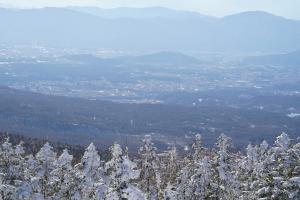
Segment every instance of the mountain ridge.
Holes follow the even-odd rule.
[[[208,21],[206,17],[184,18],[166,18],[162,17],[156,18],[103,18],[91,14],[83,13],[62,8],[43,8],[45,9],[18,10],[6,9],[5,12],[0,12],[0,30],[2,34],[0,41],[5,44],[42,44],[60,47],[97,48],[139,51],[174,51],[174,49],[181,51],[218,51],[241,52],[248,51],[252,52],[263,51],[269,52],[292,51],[300,48],[300,21],[287,19],[269,14],[258,12],[243,13],[223,18],[209,18]]]
[[[105,9],[106,8],[92,7],[78,7],[74,6],[72,7],[64,7],[67,9],[84,13],[86,13],[100,17],[111,19],[122,18],[136,18],[140,19],[155,18],[159,18],[159,17],[171,19],[178,19],[181,17],[188,19],[189,18],[217,18],[210,16],[201,14],[201,13],[190,11],[180,10],[176,10],[168,8],[162,7],[143,7],[139,8],[135,7],[121,7]]]

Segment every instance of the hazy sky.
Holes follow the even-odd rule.
[[[31,7],[56,6],[78,5],[95,6],[106,8],[117,7],[137,7],[160,6],[178,9],[198,11],[204,14],[212,15],[217,16],[221,16],[244,11],[253,10],[261,10],[265,11],[282,16],[290,18],[300,19],[300,0],[0,0],[0,6]]]

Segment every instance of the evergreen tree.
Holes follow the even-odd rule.
[[[6,138],[4,142],[1,146],[0,153],[0,199],[12,199],[16,198],[16,190],[15,183],[16,179],[14,171],[14,161],[15,153],[12,145],[9,141],[9,138]]]
[[[92,143],[91,143],[86,150],[81,160],[81,164],[76,167],[80,169],[80,178],[81,182],[79,188],[80,186],[81,195],[83,199],[89,199],[93,198],[98,199],[103,199],[107,188],[105,184],[104,175],[103,176],[104,170],[101,165],[101,162],[100,157],[96,148],[94,144]]]
[[[176,199],[181,200],[187,200],[192,199],[193,193],[192,188],[190,185],[191,171],[189,167],[190,166],[185,166],[187,167],[182,168],[179,173],[179,176],[177,180]]]
[[[191,199],[196,199],[194,200],[201,199],[208,199],[211,195],[212,191],[211,186],[211,180],[212,176],[211,167],[211,162],[208,157],[205,157],[201,160],[199,160],[195,170],[191,178],[189,185],[192,191],[192,195]]]
[[[53,189],[51,182],[50,184],[51,174],[52,170],[54,170],[57,157],[56,153],[53,150],[53,148],[48,142],[44,144],[44,145],[36,155],[37,166],[36,171],[36,176],[32,178],[37,179],[39,183],[39,187],[40,191],[37,192],[41,194],[44,198],[45,198],[52,195],[54,191],[54,187]]]
[[[204,149],[202,145],[202,136],[200,134],[196,134],[194,140],[193,145],[192,143],[192,148],[193,152],[192,156],[194,163],[198,163],[200,160],[201,159],[204,157],[203,152]]]
[[[56,199],[71,199],[75,194],[76,190],[76,181],[75,172],[72,165],[73,156],[69,154],[67,149],[65,149],[61,155],[60,155],[55,163],[55,168],[51,173],[51,181],[50,179],[51,186],[54,190],[54,195],[52,196]]]
[[[132,162],[127,155],[123,156],[122,150],[119,144],[115,144],[110,148],[111,156],[112,156],[111,160],[106,163],[106,168],[107,172],[110,177],[109,185],[108,190],[106,194],[107,199],[115,200],[124,199],[141,200],[145,199],[144,194],[134,185],[132,181],[138,179],[140,173],[137,167],[136,163]]]
[[[238,172],[239,180],[244,184],[240,185],[242,186],[242,193],[241,195],[242,199],[255,199],[255,197],[256,197],[254,188],[257,184],[258,182],[256,174],[256,170],[258,163],[257,147],[255,147],[251,144],[249,144],[246,149],[246,156],[244,156],[240,159],[238,159],[239,161],[239,167]]]
[[[286,133],[283,133],[279,136],[278,136],[275,142],[275,146],[271,150],[271,159],[272,157],[271,164],[273,169],[272,174],[272,183],[270,186],[270,193],[272,199],[290,199],[295,197],[294,189],[292,185],[290,185],[290,180],[297,171],[295,170],[299,161],[295,155],[292,147],[291,140]]]
[[[166,155],[163,172],[161,173],[162,175],[162,187],[164,188],[166,187],[168,183],[170,183],[172,184],[176,182],[178,172],[179,172],[179,164],[177,156],[177,149],[175,145],[173,144],[166,153]]]
[[[159,160],[156,154],[156,149],[153,145],[150,135],[146,135],[144,140],[143,141],[143,145],[140,149],[139,151],[140,159],[141,172],[140,173],[140,187],[146,195],[148,200],[152,200],[159,199],[159,195],[161,192],[161,179],[159,169]]]
[[[236,199],[240,197],[240,184],[237,179],[235,171],[237,167],[237,163],[235,163],[235,159],[233,155],[230,154],[229,149],[232,145],[231,139],[224,134],[221,134],[219,138],[218,139],[216,146],[217,146],[217,150],[216,155],[214,159],[214,169],[215,169],[213,181],[214,191],[213,196],[217,198],[222,200],[231,199]]]

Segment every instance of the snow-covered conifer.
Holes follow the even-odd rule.
[[[11,199],[16,198],[16,191],[17,189],[14,182],[16,179],[14,171],[14,161],[15,153],[12,145],[9,141],[9,138],[6,138],[4,142],[2,143],[0,151],[0,199]]]
[[[158,196],[161,192],[161,179],[159,169],[159,160],[156,154],[156,149],[153,145],[150,135],[146,135],[143,141],[143,145],[140,149],[139,151],[140,159],[140,165],[141,169],[140,176],[140,184],[139,182],[140,187],[147,197],[147,199],[151,200],[158,199]]]
[[[81,194],[83,199],[89,199],[93,198],[98,199],[103,199],[106,191],[106,187],[105,183],[104,176],[103,177],[104,170],[101,165],[100,157],[96,148],[94,144],[92,143],[91,143],[86,150],[81,160],[81,164],[76,167],[80,169],[79,173],[81,182],[79,186],[80,188]]]
[[[215,171],[214,176],[214,192],[213,196],[214,196],[220,199],[235,199],[239,197],[240,197],[240,184],[237,179],[235,171],[237,168],[237,163],[235,163],[236,159],[234,159],[233,155],[231,155],[229,150],[232,145],[231,138],[227,137],[225,134],[221,134],[218,139],[216,146],[217,146],[217,150],[214,162]]]
[[[106,168],[107,172],[110,177],[110,179],[106,196],[107,199],[114,199],[118,200],[124,198],[128,198],[130,197],[137,200],[141,200],[145,199],[145,195],[134,185],[132,181],[139,178],[139,171],[137,167],[136,163],[132,162],[127,155],[123,156],[123,152],[121,147],[119,144],[115,144],[110,148],[111,156],[112,156],[111,160],[106,163]]]
[[[176,199],[181,200],[185,200],[192,199],[193,193],[191,185],[190,187],[191,175],[191,171],[189,167],[190,166],[185,166],[180,170],[178,180],[177,178],[176,193]]]
[[[76,185],[77,187],[76,181],[75,172],[72,165],[73,156],[69,154],[67,149],[64,149],[62,154],[60,155],[55,163],[55,168],[51,173],[51,179],[49,180],[52,188],[53,188],[54,192],[53,198],[57,199],[70,199],[75,195],[76,191]]]
[[[210,161],[208,157],[204,157],[203,159],[199,160],[194,172],[191,177],[189,184],[189,188],[190,187],[192,191],[192,195],[191,199],[208,199],[210,196],[212,191],[211,186],[211,177],[212,179],[211,165]]]
[[[196,134],[194,139],[194,143],[192,145],[193,154],[192,157],[195,163],[199,162],[201,158],[203,158],[204,157],[203,152],[202,140],[202,136],[200,134]]]
[[[37,166],[36,171],[36,177],[33,177],[39,181],[39,183],[41,191],[39,191],[45,198],[52,195],[53,193],[53,188],[52,188],[50,183],[51,171],[55,169],[56,158],[57,154],[53,151],[53,148],[48,142],[44,144],[44,145],[36,155]]]

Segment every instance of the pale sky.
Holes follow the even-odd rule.
[[[260,10],[268,12],[289,18],[300,19],[300,0],[0,0],[0,7],[41,7],[50,6],[55,7],[66,6],[70,5],[95,6],[103,8],[126,7],[140,7],[159,6],[172,8],[176,9],[185,10],[197,11],[203,14],[211,15],[216,16],[222,16],[239,12],[253,10]]]

